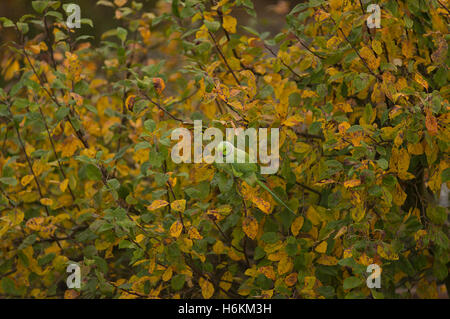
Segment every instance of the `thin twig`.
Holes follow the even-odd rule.
[[[44,198],[39,181],[33,169],[33,166],[29,157],[26,151],[26,149],[20,134],[17,123],[13,123],[14,127],[16,131],[19,142],[22,150],[26,158],[27,164],[28,162],[29,169],[33,176],[40,196],[40,200]],[[12,118],[13,114],[11,110],[11,105],[9,102],[7,105],[9,111],[11,115]],[[48,207],[45,205],[43,205],[46,211],[47,215],[49,215]]]

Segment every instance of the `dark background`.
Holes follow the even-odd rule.
[[[233,13],[240,21],[260,31],[268,31],[273,35],[279,32],[285,23],[285,16],[294,6],[303,1],[283,0],[253,0],[254,5],[257,13],[257,19],[252,18],[243,10],[235,9]],[[114,17],[114,9],[109,7],[101,6],[96,6],[97,0],[63,0],[62,3],[75,3],[81,5],[81,18],[89,18],[93,20],[95,29],[85,26],[78,32],[93,34],[97,40],[103,32],[117,27],[118,22]],[[32,0],[0,0],[0,17],[6,17],[14,21],[16,21],[25,14],[35,13],[31,5]],[[14,35],[11,29],[0,29],[0,42],[13,39]],[[141,0],[146,11],[152,11],[158,1],[155,0]],[[127,2],[131,4],[131,0]]]

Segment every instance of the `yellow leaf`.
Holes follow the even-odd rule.
[[[428,90],[428,83],[419,73],[415,73],[414,80],[422,86],[427,90]]]
[[[373,263],[373,258],[368,257],[364,252],[360,257],[359,259],[359,263],[365,266],[368,266]]]
[[[152,211],[168,205],[169,203],[167,201],[163,200],[156,200],[152,202],[153,203],[146,208],[150,211]]]
[[[383,51],[381,42],[375,39],[372,42],[372,48],[377,55],[381,55]]]
[[[183,213],[185,211],[186,205],[186,200],[182,199],[184,200],[176,200],[170,204],[171,208],[175,211]]]
[[[405,58],[409,59],[413,57],[415,53],[415,48],[413,43],[414,42],[405,40],[406,41],[402,41],[402,53],[405,57]]]
[[[225,247],[222,241],[218,240],[217,240],[215,244],[214,244],[212,248],[214,253],[218,255],[218,254],[222,254],[224,251]]]
[[[343,255],[344,260],[345,258],[349,258],[353,256],[352,251],[352,249],[350,248],[346,249],[345,248]]]
[[[373,71],[377,70],[380,64],[380,57],[376,58],[371,49],[365,46],[361,48],[359,52],[361,56],[365,61],[371,70]]]
[[[67,189],[69,181],[69,179],[65,179],[60,185],[60,190],[63,192],[65,192],[66,188]]]
[[[242,227],[244,232],[249,238],[254,239],[256,238],[258,231],[258,223],[256,219],[252,216],[249,216],[245,218],[242,223]]]
[[[213,284],[209,281],[201,277],[199,281],[199,284],[201,288],[202,295],[205,299],[209,299],[213,296],[214,292],[214,288]]]
[[[131,95],[129,96],[128,96],[125,102],[125,104],[128,110],[133,111],[136,99],[136,96],[135,95]]]
[[[203,236],[198,232],[197,228],[193,227],[191,227],[188,232],[189,238],[194,239],[203,239]]]
[[[394,192],[393,193],[393,200],[396,205],[399,206],[403,205],[403,204],[407,197],[407,195],[403,190],[399,183],[396,183]]]
[[[42,205],[49,206],[51,206],[53,204],[53,200],[48,198],[42,198],[40,201]]]
[[[433,116],[430,110],[426,112],[426,117],[425,121],[426,127],[431,136],[437,135],[438,131],[438,125],[436,117]]]
[[[232,33],[236,33],[236,29],[237,21],[234,17],[227,15],[226,14],[223,18],[223,27],[227,32]]]
[[[311,150],[311,145],[301,142],[299,142],[294,145],[294,152],[299,153],[305,153]]]
[[[226,291],[227,291],[231,288],[233,280],[233,276],[231,272],[227,271],[222,277],[220,282],[219,285],[220,287]]]
[[[138,243],[142,242],[145,238],[145,235],[141,234],[140,234],[136,236],[136,242]]]
[[[148,273],[151,274],[152,274],[156,267],[156,258],[154,255],[150,260],[148,269]]]
[[[20,67],[19,62],[16,60],[8,66],[2,73],[4,74],[4,78],[7,82],[8,81],[14,77],[15,73],[19,71]]]
[[[173,273],[172,267],[168,267],[165,271],[162,276],[162,280],[165,282],[169,281],[172,277]]]
[[[317,225],[321,223],[320,217],[317,212],[311,204],[308,209],[306,213],[306,216],[308,220],[310,220],[313,225]]]
[[[299,232],[303,225],[304,221],[304,217],[302,216],[298,216],[293,222],[291,226],[291,231],[294,236],[297,236]]]
[[[408,152],[413,155],[420,155],[424,153],[423,147],[421,143],[418,143],[414,144],[408,144]]]
[[[44,218],[42,217],[36,217],[29,219],[26,223],[26,227],[32,230],[39,230],[44,222]]]
[[[28,175],[24,176],[21,180],[21,184],[24,186],[28,185],[34,177],[32,176],[34,175]]]
[[[336,10],[341,9],[342,3],[343,5],[343,0],[330,0],[329,3],[330,3],[330,7],[334,10]]]
[[[309,90],[304,90],[301,95],[302,98],[305,98],[318,97],[318,94],[316,92]]]
[[[76,299],[80,294],[80,293],[73,289],[69,289],[65,291],[64,295],[64,299]]]
[[[271,209],[270,203],[266,201],[261,198],[254,196],[252,198],[252,202],[262,211],[267,214],[271,213],[270,212],[270,207]]]
[[[337,36],[333,36],[328,40],[326,45],[328,49],[336,49],[341,41],[341,39]]]
[[[290,257],[286,256],[285,256],[279,261],[278,266],[278,274],[281,275],[282,275],[291,271],[293,267],[293,264]]]
[[[314,287],[316,279],[314,276],[305,276],[304,281],[304,290],[312,290]]]
[[[405,149],[401,149],[393,148],[389,166],[390,166],[392,172],[398,172],[400,177],[404,179],[409,179],[408,174],[406,174],[409,167],[410,161],[410,157],[407,150]]]
[[[377,253],[383,258],[389,260],[398,260],[399,258],[398,254],[394,253],[389,245],[385,244],[384,247],[382,245],[378,245],[377,248]]]
[[[324,241],[320,243],[315,249],[316,252],[321,253],[325,253],[327,249],[327,243],[328,242]]]
[[[298,125],[304,121],[304,119],[301,115],[297,114],[297,115],[292,116],[286,119],[282,124],[289,127],[297,126]]]
[[[260,273],[266,276],[266,277],[275,281],[276,279],[276,275],[272,266],[263,266],[258,268],[258,273]]]
[[[182,231],[183,227],[180,221],[175,221],[171,226],[169,232],[172,237],[178,238],[180,235]]]
[[[344,187],[346,187],[346,188],[359,186],[361,183],[361,181],[357,179],[352,179],[354,180],[345,181],[344,183]]]
[[[24,212],[20,210],[15,210],[10,212],[9,213],[9,219],[11,223],[11,226],[13,226],[17,225],[23,221],[24,217]]]
[[[321,22],[325,20],[329,17],[330,17],[330,13],[326,12],[323,10],[320,9],[315,11],[314,17],[317,22]]]
[[[322,265],[332,266],[337,264],[338,260],[334,257],[332,256],[321,255],[321,257],[317,260],[317,264],[318,263]]]
[[[355,207],[350,209],[351,215],[351,216],[355,222],[359,222],[360,221],[364,218],[365,214],[365,212],[364,208],[360,205],[359,205]]]

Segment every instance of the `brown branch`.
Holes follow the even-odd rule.
[[[126,90],[125,85],[123,89],[122,108],[122,114],[121,125],[119,128],[118,136],[119,136],[117,147],[117,151],[116,152],[120,151],[122,135],[123,127],[125,126],[126,122],[126,116],[127,110],[126,101],[129,90]],[[128,69],[131,67],[135,54],[136,50],[132,50],[132,52],[129,60],[126,65],[127,73],[126,71],[125,78],[123,79],[127,80],[131,74],[130,70]],[[136,42],[137,37],[137,33],[135,30],[134,34],[133,43]]]
[[[295,132],[296,134],[297,135],[302,137],[315,139],[319,139],[323,141],[324,141],[324,137],[320,135],[311,134],[303,132]]]
[[[23,52],[34,74],[37,78],[41,87],[46,93],[53,102],[60,108],[63,106],[57,101],[57,100],[53,93],[52,93],[45,87],[44,82],[32,63],[30,58],[28,54],[24,48]],[[84,137],[84,134],[78,129],[76,129],[73,123],[68,115],[65,118],[71,125],[75,132],[78,138],[82,143],[85,148],[89,148],[89,145],[87,141]]]
[[[437,0],[437,1],[439,4],[440,5],[450,14],[450,11],[441,1]]]
[[[230,245],[233,248],[239,252],[245,254],[245,251],[235,246],[232,242],[231,238],[228,237],[223,231],[217,223],[216,221],[211,219],[211,220],[215,226],[224,238]]]
[[[9,131],[9,126],[7,123],[6,128],[5,137],[4,137],[1,149],[2,151],[3,154],[4,152],[4,151],[8,135]]]
[[[192,125],[194,123],[187,122],[173,115],[167,110],[163,107],[157,102],[153,101],[146,93],[141,91],[141,94],[149,101],[156,106],[157,106],[158,109],[162,111],[174,120],[184,124]]]
[[[302,80],[302,77],[297,73],[287,64],[282,60],[284,59],[279,58],[282,64],[292,73],[299,79]],[[278,58],[277,54],[268,46],[265,43],[264,46],[275,58]]]
[[[44,24],[47,41],[47,45],[49,50],[50,58],[52,62],[53,66],[53,67],[56,71],[57,65],[54,57],[53,44],[53,39],[48,24],[47,20],[47,16],[44,16],[43,20]]]
[[[367,61],[361,56],[359,52],[356,48],[347,37],[342,29],[338,26],[336,22],[330,14],[330,18],[333,23],[338,29],[341,33],[346,41],[351,47],[355,52],[363,63],[364,65],[367,69],[375,78],[380,79],[379,75],[375,74],[370,68],[368,65]],[[322,9],[325,10],[325,9],[322,4]]]
[[[295,37],[304,48],[315,56],[320,59],[324,59],[325,58],[319,55],[315,52],[310,49],[303,41],[303,40],[294,33],[293,34]]]
[[[170,212],[170,207],[171,205],[169,191],[169,189],[175,201],[176,200],[177,200],[171,184],[169,180],[168,180],[166,184],[167,189],[168,193],[167,196],[169,204],[169,210]],[[182,230],[184,234],[186,231],[186,229],[183,218],[182,213],[178,211],[178,215],[181,223],[182,225]],[[167,174],[167,164],[166,160],[164,160],[163,165],[163,170],[164,174]]]
[[[212,32],[208,31],[209,34],[211,38],[212,39],[216,50],[224,61],[225,65],[229,71],[232,75],[238,85],[241,86],[241,84],[239,80],[230,66],[225,56],[219,46]],[[250,97],[247,92],[246,94],[249,99]]]
[[[66,175],[63,169],[59,156],[57,155],[56,148],[47,123],[43,112],[40,104],[38,104],[39,110],[46,129],[47,135],[50,141],[53,152],[58,164],[59,169],[64,180],[66,179]],[[76,201],[76,198],[70,186],[71,185],[68,185],[68,189],[71,196],[74,202]],[[80,209],[76,203],[75,206],[79,211]]]
[[[223,14],[221,8],[219,8],[215,11],[217,11],[220,21],[221,27],[227,39],[228,44],[229,43],[231,42],[231,38],[229,33],[223,26]],[[235,58],[239,60],[240,65],[243,69],[252,71],[255,75],[256,74],[255,70],[251,67],[246,66],[242,63],[241,58],[238,54],[235,48],[231,48],[233,54]]]

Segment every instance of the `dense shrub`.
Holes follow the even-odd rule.
[[[67,15],[60,1],[33,1],[29,13],[16,22],[2,17],[0,32],[15,32],[15,40],[2,45],[0,104],[1,128],[0,295],[9,297],[196,298],[390,298],[414,296],[432,298],[446,292],[444,283],[448,278],[449,249],[447,208],[438,205],[441,186],[450,181],[449,150],[448,20],[447,1],[378,0],[381,10],[381,28],[367,28],[367,1],[309,0],[296,5],[286,17],[286,26],[275,36],[250,26],[255,14],[251,0],[191,1],[159,1],[152,12],[144,12],[140,1],[102,0],[97,2],[106,19],[115,19],[117,27],[96,39],[66,25]],[[171,158],[171,130],[182,127],[192,129],[193,120],[203,120],[203,125],[221,128],[280,128],[280,168],[277,174],[264,176],[265,182],[295,213],[280,205],[266,190],[243,182],[228,169],[215,164],[175,164]],[[82,269],[82,289],[66,289],[66,266],[76,261]],[[376,263],[382,268],[380,289],[366,288],[367,266]],[[82,19],[83,31],[103,22]]]

